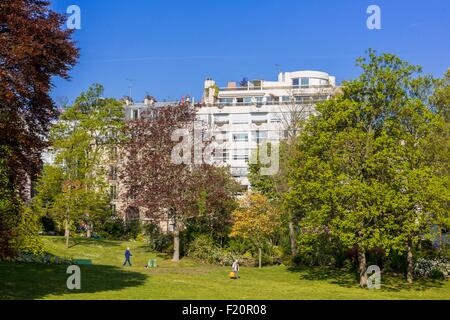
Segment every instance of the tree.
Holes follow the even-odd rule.
[[[10,203],[9,209],[2,212],[1,224],[7,220],[13,223],[0,226],[9,236],[17,232],[11,229],[18,228],[17,223],[24,220],[19,216],[25,212],[19,202],[28,201],[30,196],[30,180],[34,180],[41,167],[40,153],[45,147],[50,121],[56,117],[56,109],[49,95],[52,77],[68,78],[68,72],[75,64],[78,57],[78,51],[71,39],[72,30],[61,30],[65,20],[64,16],[49,10],[49,1],[35,0],[3,0],[0,5],[0,156],[5,166],[7,182],[5,187],[13,192],[3,193],[1,201]],[[18,216],[9,218],[5,215]]]
[[[197,187],[193,196],[197,200],[195,214],[192,218],[185,218],[186,227],[198,234],[208,234],[217,241],[223,244],[229,234],[231,223],[231,214],[237,207],[237,203],[235,195],[240,189],[240,185],[231,175],[228,168],[218,167],[207,165],[202,165],[193,172]]]
[[[54,163],[45,167],[37,188],[39,201],[47,212],[64,225],[67,246],[69,239],[71,225],[75,222],[84,221],[88,226],[88,235],[92,232],[94,222],[104,216],[110,214],[109,205],[110,201],[108,184],[109,154],[110,150],[121,143],[123,139],[122,131],[124,124],[123,117],[124,113],[122,104],[114,99],[103,98],[103,87],[99,85],[94,85],[86,92],[82,93],[76,100],[73,106],[66,109],[61,115],[59,120],[53,127],[51,133],[51,146],[55,156]]]
[[[202,155],[207,146],[199,141],[194,145],[188,141],[194,134],[195,110],[187,104],[178,104],[159,108],[151,106],[140,120],[130,122],[127,127],[128,141],[124,148],[125,161],[120,174],[126,189],[125,195],[129,200],[129,205],[140,209],[155,224],[168,221],[173,228],[174,246],[173,261],[180,261],[180,231],[193,221],[203,220],[207,223],[210,230],[221,228],[220,223],[227,220],[227,209],[232,203],[232,188],[230,188],[230,174],[224,175],[221,171],[203,163],[203,156],[200,163],[191,160],[195,149],[199,148]],[[179,162],[173,158],[179,156],[177,147],[181,142],[173,138],[173,134],[180,130],[184,133],[183,142],[187,143],[182,152],[183,161]],[[200,137],[204,137],[204,128],[198,128],[196,132]]]
[[[262,267],[261,262],[262,246],[272,237],[277,233],[280,226],[280,215],[276,207],[271,204],[267,197],[258,193],[250,193],[243,198],[238,209],[234,211],[232,215],[233,219],[233,224],[230,236],[233,237],[242,237],[251,241],[259,249],[259,268]]]
[[[367,58],[358,59],[358,64],[364,72],[355,80],[344,83],[341,94],[328,101],[318,104],[318,115],[311,118],[296,144],[298,151],[291,160],[290,184],[292,188],[289,196],[291,205],[306,213],[302,223],[306,230],[318,233],[329,233],[349,248],[356,247],[358,254],[361,287],[366,285],[366,251],[375,248],[382,248],[388,254],[392,251],[407,252],[409,267],[408,278],[410,282],[412,263],[412,246],[419,241],[431,226],[432,218],[438,211],[437,207],[431,208],[429,202],[440,197],[434,188],[423,188],[434,179],[445,184],[443,175],[431,169],[438,163],[427,155],[426,150],[432,147],[432,138],[441,119],[430,111],[428,100],[432,87],[430,77],[418,76],[421,67],[412,66],[391,54],[378,55],[370,50]],[[446,203],[438,201],[432,201],[438,207]],[[448,164],[448,159],[440,158]]]
[[[65,20],[64,16],[49,10],[49,1],[35,0],[4,0],[0,5],[0,76],[2,80],[0,84],[0,137],[1,145],[11,149],[7,157],[11,181],[16,190],[20,190],[19,186],[24,186],[24,176],[34,177],[40,166],[40,153],[45,146],[45,138],[48,132],[50,122],[56,115],[55,105],[49,96],[52,77],[57,76],[68,78],[68,72],[75,64],[78,57],[78,51],[71,39],[72,30],[61,30]]]

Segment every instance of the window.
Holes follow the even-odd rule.
[[[232,117],[232,123],[235,124],[248,124],[250,119],[250,115],[248,114],[233,114]]]
[[[249,149],[236,149],[234,152],[233,156],[233,160],[243,160],[248,161],[249,159]]]
[[[234,167],[236,168],[232,168],[231,171],[232,176],[236,178],[240,178],[247,177],[248,175],[248,168],[244,167]]]
[[[252,115],[252,122],[258,124],[267,123],[268,121],[268,113],[256,113]]]
[[[217,124],[229,123],[229,115],[227,114],[215,114],[214,117],[214,122]]]
[[[261,107],[262,106],[264,102],[263,103],[263,98],[262,96],[260,97],[255,97],[256,106],[259,107]]]
[[[279,102],[279,98],[278,96],[270,95],[266,97],[266,100],[268,104],[272,103],[276,103]]]
[[[283,103],[287,103],[291,102],[291,96],[283,96],[282,95],[281,100]]]
[[[231,98],[220,98],[219,100],[219,104],[229,106],[233,105],[233,100],[235,99]]]
[[[255,132],[255,140],[258,144],[268,139],[268,131],[259,131],[259,130]]]
[[[300,79],[298,78],[294,78],[296,79],[292,79],[292,84],[293,86],[298,87],[300,83]]]
[[[216,149],[214,152],[214,159],[217,161],[224,162],[224,163],[228,162],[229,157],[229,153],[227,149]]]
[[[214,132],[214,136],[213,140],[217,141],[215,142],[221,143],[228,142],[228,136],[227,131],[217,131],[219,132]]]
[[[282,121],[282,116],[279,114],[273,114],[271,118],[271,122],[274,123],[281,123]]]
[[[117,167],[115,166],[110,166],[110,180],[117,180]]]
[[[110,186],[110,196],[112,200],[116,200],[117,198],[117,187],[115,185],[111,185],[113,186]]]
[[[247,106],[252,104],[253,100],[252,97],[246,97],[243,99],[244,105],[245,105]]]
[[[139,118],[139,110],[133,110],[133,120],[138,120]]]
[[[301,87],[309,87],[310,83],[310,79],[308,78],[301,78]]]
[[[238,105],[243,105],[244,102],[244,98],[237,98],[236,101]]]
[[[118,156],[118,148],[116,147],[112,147],[110,152],[111,158],[111,160],[117,160]]]
[[[248,142],[249,140],[248,133],[235,133],[237,134],[233,134],[233,142]]]
[[[117,208],[115,204],[111,204],[111,211],[113,216],[115,216],[117,212]]]

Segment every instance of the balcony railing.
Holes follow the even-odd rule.
[[[269,101],[259,102],[261,101],[255,102],[220,102],[212,104],[212,106],[221,108],[231,106],[254,106],[258,107],[269,106],[280,106],[305,105],[309,105],[317,103],[322,101],[326,101],[328,98],[314,97],[308,97],[303,99],[298,100],[286,101]]]
[[[307,89],[326,89],[333,88],[333,86],[331,85],[303,85],[305,86],[299,85],[291,85],[289,86],[259,86],[237,87],[225,87],[218,89],[221,91],[253,91],[274,90],[280,89],[282,90],[286,90]]]

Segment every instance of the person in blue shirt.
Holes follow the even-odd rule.
[[[131,266],[132,265],[130,259],[130,258],[132,255],[129,247],[128,246],[125,252],[125,260],[123,264],[124,267],[128,261],[129,266]]]

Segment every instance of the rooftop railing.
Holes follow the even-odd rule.
[[[252,91],[273,90],[279,89],[284,90],[309,89],[328,89],[333,88],[333,86],[328,84],[329,85],[303,85],[305,86],[300,85],[280,86],[263,86],[265,85],[259,86],[235,87],[224,87],[218,89],[221,91]]]

